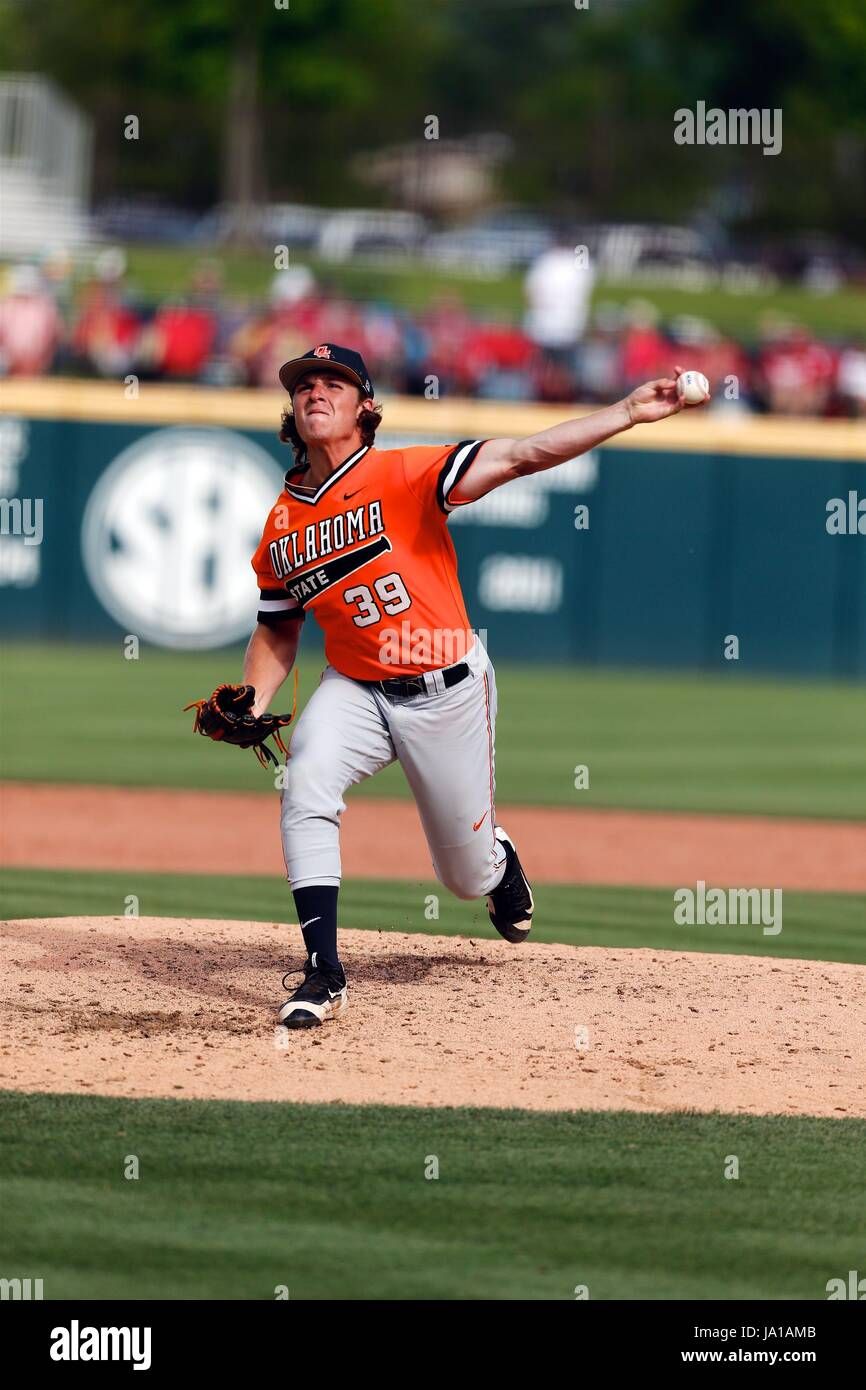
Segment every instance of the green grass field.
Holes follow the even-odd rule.
[[[862,1193],[862,1158],[866,1129],[863,1121],[611,1113],[535,1114],[513,1111],[139,1101],[5,1094],[0,1101],[0,1167],[4,1215],[0,1267],[43,1277],[45,1298],[273,1299],[282,1285],[292,1300],[371,1298],[573,1300],[577,1285],[586,1286],[591,1299],[823,1299],[827,1280],[859,1266],[866,1230]],[[139,1158],[139,1178],[123,1177],[128,1154]],[[731,1154],[740,1162],[738,1179],[723,1176]],[[432,1157],[438,1160],[438,1178],[424,1178]]]
[[[816,294],[792,284],[757,293],[733,293],[717,287],[704,290],[677,289],[663,283],[603,280],[596,285],[593,300],[625,304],[638,297],[652,302],[666,320],[685,313],[706,318],[723,331],[748,340],[757,336],[763,316],[769,313],[796,320],[818,332],[833,335],[861,332],[866,316],[866,292],[851,286],[826,294]],[[492,277],[476,276],[453,271],[439,271],[421,262],[362,263],[355,259],[345,263],[327,263],[298,251],[294,261],[311,266],[319,281],[350,297],[388,302],[406,310],[422,310],[445,293],[457,293],[471,309],[495,317],[518,321],[525,309],[522,273]],[[150,246],[127,247],[130,278],[137,290],[147,298],[158,299],[188,291],[194,266],[208,252],[198,249]],[[266,296],[275,274],[270,255],[226,249],[216,253],[223,267],[226,289],[230,294],[259,299]]]
[[[863,691],[854,684],[776,682],[724,677],[599,672],[566,667],[518,667],[505,664],[498,668],[497,795],[500,802],[842,818],[866,818],[866,744],[863,739]],[[250,752],[216,747],[191,733],[192,718],[181,706],[240,673],[240,651],[170,653],[144,648],[139,661],[124,661],[121,647],[10,643],[4,649],[0,730],[0,775],[8,779],[221,789],[270,790],[271,783]],[[408,795],[401,771],[395,766],[352,792],[362,796]],[[309,656],[299,664],[301,706],[315,690],[323,659]],[[590,788],[574,790],[575,765],[590,767]]]
[[[784,892],[782,931],[777,935],[764,935],[759,926],[678,926],[673,923],[672,889],[657,889],[533,884],[536,906],[533,940],[584,946],[643,948],[827,960],[866,965],[866,895]],[[137,894],[141,916],[295,922],[295,913],[287,885],[278,878],[134,873],[119,874],[20,869],[4,871],[0,888],[1,918],[73,916],[123,916],[126,894]],[[453,898],[432,881],[409,883],[390,880],[347,880],[341,891],[341,925],[361,929],[467,936],[498,940],[482,901],[464,902]],[[440,920],[426,920],[424,903],[430,893],[440,896]],[[285,951],[297,954],[300,939],[296,930],[285,937]]]
[[[827,1281],[862,1266],[864,1120],[420,1109],[110,1099],[5,1093],[0,1098],[0,1269],[43,1278],[46,1298],[271,1298],[285,1284],[291,1299],[573,1299],[576,1285],[587,1285],[592,1299],[824,1299]],[[497,790],[501,802],[846,818],[866,817],[866,750],[862,737],[862,689],[850,685],[504,666],[498,670]],[[0,691],[0,776],[26,780],[271,791],[253,756],[195,739],[182,705],[240,671],[240,651],[177,655],[144,648],[139,662],[124,662],[120,648],[10,644],[4,649]],[[785,893],[783,931],[772,938],[756,927],[678,927],[673,923],[672,890],[536,884],[536,941],[598,946],[720,952],[866,964],[866,894]],[[123,915],[125,897],[135,892],[142,915],[293,921],[291,894],[282,878],[12,869],[3,874],[0,916]],[[431,882],[349,881],[341,894],[341,921],[349,927],[494,937],[483,903],[459,903]],[[398,768],[356,789],[360,796],[407,795]],[[315,688],[322,660],[309,654],[301,665],[301,703]],[[590,789],[573,790],[576,764],[590,766]],[[440,920],[425,919],[425,897],[440,893]],[[129,1153],[141,1161],[138,1181],[122,1177]],[[739,1157],[739,1180],[722,1176],[729,1154]],[[438,1181],[423,1176],[431,1154],[440,1162]],[[286,934],[286,957],[299,954]]]

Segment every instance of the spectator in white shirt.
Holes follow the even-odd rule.
[[[53,297],[44,290],[38,271],[28,264],[12,268],[6,295],[0,301],[0,374],[22,376],[42,374],[50,368],[60,341],[63,325]]]
[[[866,416],[866,339],[858,343],[852,343],[843,351],[839,360],[837,372],[837,391],[846,407],[856,416]]]
[[[528,307],[525,325],[528,336],[547,353],[554,356],[573,353],[586,328],[594,280],[594,272],[588,262],[584,264],[587,249],[570,244],[563,236],[554,245],[538,257],[529,269],[524,285]]]

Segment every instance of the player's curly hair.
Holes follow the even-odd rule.
[[[286,406],[282,413],[279,437],[280,441],[290,445],[293,450],[296,464],[303,464],[306,446],[299,433],[291,406]],[[371,402],[361,413],[358,420],[362,441],[365,446],[371,447],[374,443],[376,432],[382,420],[382,407]]]

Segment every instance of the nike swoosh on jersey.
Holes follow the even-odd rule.
[[[478,831],[486,817],[488,813],[486,810],[484,814],[477,822],[473,823],[473,831]]]
[[[365,489],[362,487],[350,492],[345,492],[343,495],[343,500],[348,500]]]

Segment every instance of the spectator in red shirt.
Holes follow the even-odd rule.
[[[467,357],[468,343],[476,327],[457,293],[445,293],[436,299],[422,319],[422,327],[427,343],[426,376],[436,376],[441,393],[470,394],[474,387],[474,376],[468,366]]]
[[[136,356],[141,325],[137,315],[123,303],[115,286],[94,281],[84,291],[82,308],[72,333],[72,346],[77,357],[101,377],[121,377],[131,368]]]
[[[158,310],[146,334],[146,353],[152,369],[156,375],[175,379],[194,380],[199,376],[208,360],[216,337],[217,325],[215,315],[208,309],[183,302],[162,307]]]
[[[802,326],[792,325],[760,353],[759,363],[767,406],[774,413],[797,415],[824,415],[833,389],[836,370],[836,355],[823,344],[811,338]]]
[[[467,345],[468,366],[477,389],[483,397],[498,399],[529,399],[533,392],[533,372],[539,353],[538,349],[522,330],[507,324],[481,324],[469,338]]]
[[[658,314],[654,306],[647,301],[637,300],[626,306],[626,328],[623,340],[621,361],[623,378],[622,385],[627,391],[643,381],[668,374],[671,349],[666,337],[657,329]]]
[[[689,315],[673,320],[670,331],[672,343],[678,360],[685,362],[689,368],[701,372],[709,382],[713,399],[711,409],[715,410],[729,406],[748,406],[751,387],[751,366],[744,352],[733,340],[726,339],[706,320]]]

